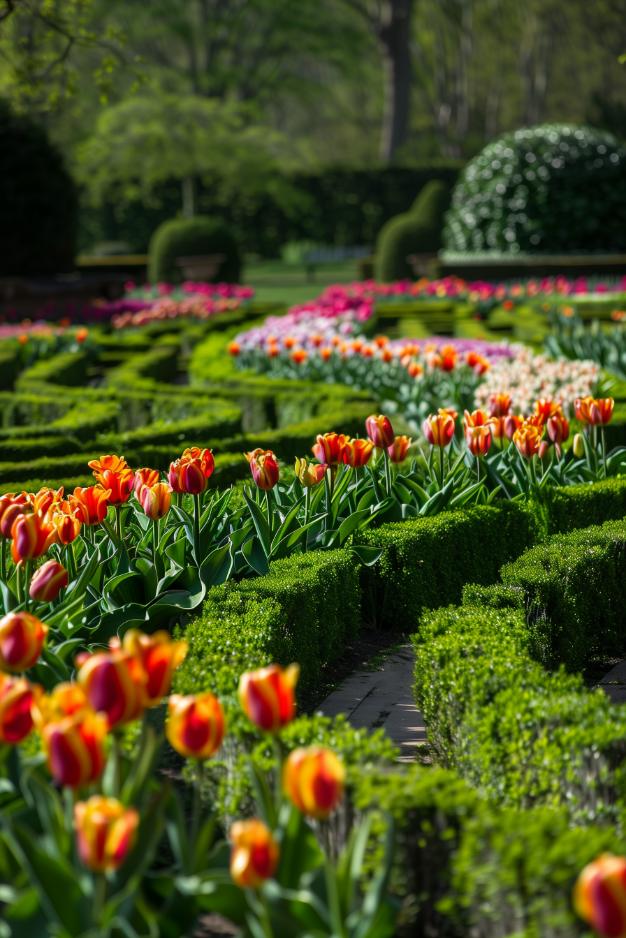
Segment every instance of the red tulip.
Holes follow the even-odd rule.
[[[29,594],[32,599],[39,602],[50,602],[57,598],[61,590],[67,587],[68,583],[68,575],[67,571],[60,563],[52,559],[43,564],[35,573],[32,577],[29,590]]]
[[[7,675],[0,672],[0,743],[16,744],[22,741],[30,732],[33,726],[32,708],[33,700],[33,689],[26,679]]]
[[[327,818],[341,800],[345,778],[345,770],[343,764],[333,751],[322,747],[314,746],[307,748],[300,748],[292,751],[285,762],[283,770],[283,788],[290,800],[302,814],[318,819]]]
[[[81,523],[89,526],[99,524],[105,519],[108,510],[110,491],[97,484],[92,486],[75,488],[74,492],[70,497],[70,506]]]
[[[85,866],[96,872],[108,872],[116,870],[122,865],[134,844],[139,820],[139,816],[136,810],[127,808],[117,799],[94,795],[85,802],[78,802],[74,808],[74,824],[77,836],[78,853]]]
[[[261,821],[255,818],[244,821],[239,821],[233,824],[228,834],[232,845],[230,869],[232,880],[241,888],[257,888],[274,875],[278,865],[279,855],[278,844],[268,827]]]
[[[274,453],[270,450],[265,450],[258,448],[245,455],[249,462],[251,472],[255,483],[259,489],[266,491],[270,490],[278,483],[280,472],[278,462]]]
[[[293,664],[284,669],[277,665],[273,665],[251,672],[247,672],[241,675],[238,692],[241,705],[248,718],[259,728],[268,732],[275,732],[292,720],[295,714],[295,688],[299,675],[299,665]]]
[[[348,439],[345,444],[343,449],[342,456],[343,462],[351,467],[356,468],[366,465],[370,459],[375,445],[370,440],[358,439]]]
[[[35,616],[27,612],[10,612],[0,620],[0,667],[7,671],[22,672],[33,666],[37,661],[41,653],[49,628]]]
[[[39,513],[19,514],[14,522],[12,529],[12,556],[15,563],[36,558],[45,553],[56,540],[56,529],[49,519]]]
[[[106,714],[110,728],[137,719],[142,713],[145,707],[147,676],[139,659],[121,648],[114,648],[107,652],[85,653],[77,657],[78,673],[78,681],[94,711]]]
[[[576,883],[574,893],[574,904],[577,912],[584,921],[588,923],[601,938],[626,938],[626,858],[609,854],[603,854],[583,869]]]
[[[486,455],[490,448],[492,440],[491,429],[489,425],[476,425],[478,426],[468,427],[465,432],[465,439],[469,450],[474,456],[479,457]]]
[[[170,697],[168,703],[168,717],[166,727],[166,735],[173,748],[186,758],[206,759],[211,757],[221,746],[225,731],[225,721],[223,709],[218,699],[208,691],[197,695],[182,696],[174,694]]]
[[[366,431],[369,438],[377,448],[384,449],[392,445],[394,438],[394,433],[392,425],[388,417],[381,415],[371,415],[365,420]]]
[[[343,451],[348,441],[347,435],[339,434],[333,432],[318,435],[312,449],[313,454],[320,464],[327,466],[335,466],[342,462],[343,458]]]
[[[430,445],[439,447],[443,449],[449,445],[453,438],[455,430],[455,421],[451,414],[440,411],[436,414],[431,415],[422,422],[422,429],[427,440]]]
[[[409,449],[412,443],[412,439],[405,435],[400,435],[395,437],[393,443],[387,447],[387,453],[390,460],[395,463],[401,463],[406,459]]]

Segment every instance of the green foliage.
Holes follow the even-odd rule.
[[[179,257],[207,255],[222,255],[223,259],[217,268],[214,280],[234,283],[239,281],[241,260],[237,244],[228,227],[220,221],[207,217],[200,216],[189,219],[173,219],[164,223],[155,232],[150,243],[150,258],[149,277],[152,282],[181,282],[182,272],[176,262]]]
[[[6,103],[0,101],[0,151],[2,158],[0,173],[0,275],[5,277],[50,275],[67,272],[73,269],[77,223],[78,199],[75,186],[65,167],[61,155],[49,140],[44,130],[26,117],[14,114]]]
[[[542,493],[542,504],[548,524],[548,534],[566,532],[589,525],[601,523],[608,520],[616,520],[626,517],[626,479],[619,477],[599,482],[591,486],[586,484],[568,487],[552,487],[544,489]]]
[[[407,259],[413,254],[436,254],[441,246],[444,215],[450,203],[450,188],[441,181],[434,180],[426,184],[412,206],[409,212],[396,216],[385,224],[378,236],[376,250],[376,279],[383,281],[392,281],[413,277],[413,268]]]
[[[455,189],[444,235],[444,246],[447,252],[471,254],[485,252],[516,253],[619,252],[623,251],[623,230],[626,223],[626,150],[611,134],[586,127],[548,124],[508,133],[489,145],[467,165]]]

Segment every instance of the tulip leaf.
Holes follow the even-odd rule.
[[[248,494],[244,489],[244,498],[249,510],[260,542],[266,558],[269,558],[271,551],[271,533],[270,528],[261,508]]]
[[[211,551],[202,563],[199,571],[199,575],[202,582],[207,589],[213,586],[220,585],[228,579],[232,571],[233,565],[230,544],[226,544]]]

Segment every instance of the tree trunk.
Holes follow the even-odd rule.
[[[410,98],[412,71],[410,45],[410,31],[413,0],[386,0],[377,34],[382,56],[384,73],[384,109],[380,151],[381,160],[391,162],[399,149],[407,140],[410,109]]]
[[[181,184],[182,206],[182,213],[185,218],[190,218],[194,216],[196,211],[196,188],[194,176],[185,176],[182,180]]]

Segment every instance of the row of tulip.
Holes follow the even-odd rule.
[[[271,666],[241,675],[238,698],[252,730],[271,735],[276,742],[275,787],[253,770],[257,815],[233,822],[226,842],[217,837],[216,820],[194,784],[193,808],[187,818],[179,792],[159,771],[159,755],[164,739],[149,717],[150,709],[166,703],[165,737],[178,755],[197,766],[216,755],[225,738],[226,720],[221,702],[210,692],[187,696],[170,694],[173,674],[186,655],[186,644],[161,631],[149,636],[133,629],[98,653],[78,655],[76,681],[59,684],[50,694],[23,675],[0,672],[0,772],[3,816],[0,825],[0,874],[4,921],[71,938],[117,935],[188,934],[203,911],[222,913],[252,938],[308,933],[383,938],[394,933],[394,912],[386,888],[392,849],[389,841],[384,868],[370,884],[364,880],[363,863],[370,823],[353,837],[339,857],[333,857],[323,846],[323,822],[341,805],[346,770],[334,751],[314,745],[284,754],[278,733],[294,718],[298,668]],[[19,641],[30,668],[41,651],[42,623],[36,631],[34,617],[17,614]]]

